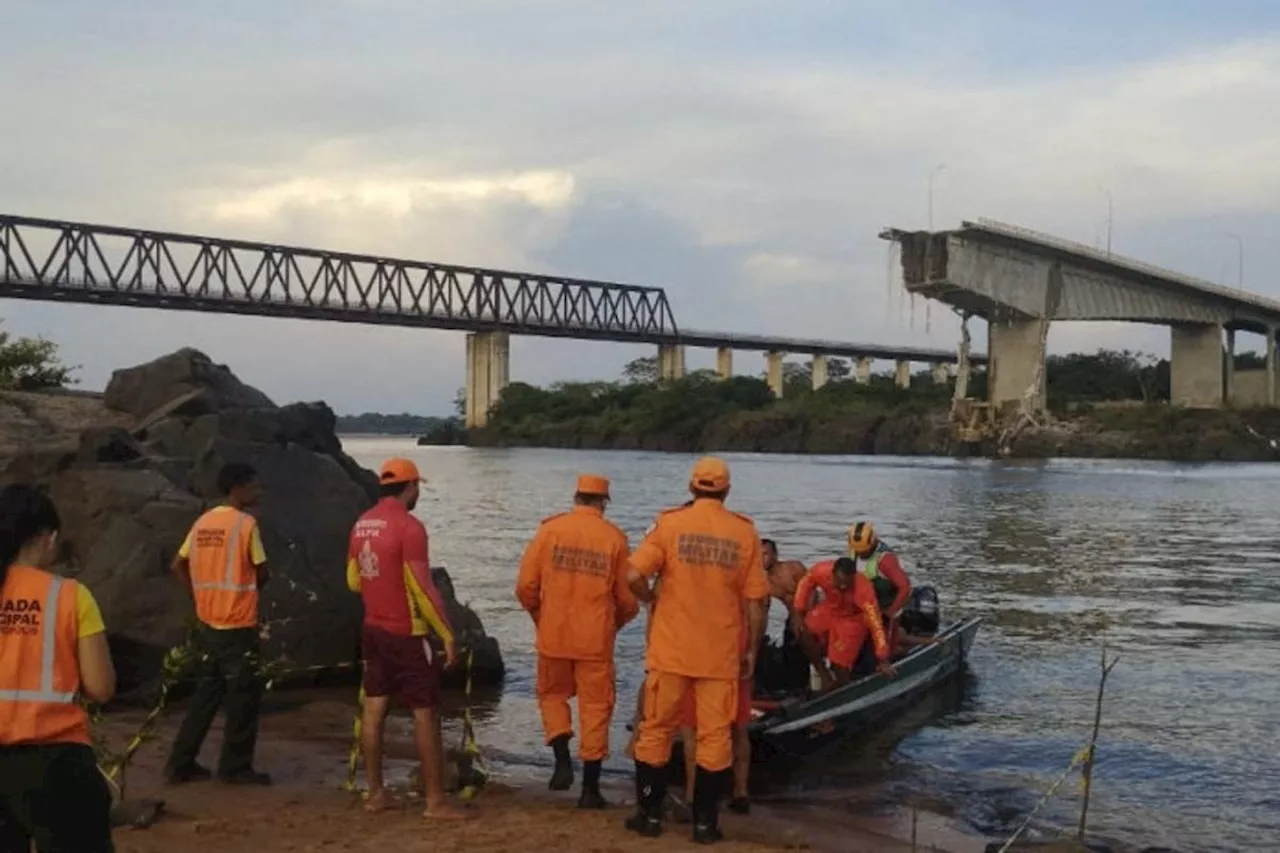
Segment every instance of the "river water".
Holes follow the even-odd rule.
[[[910,798],[931,803],[982,833],[996,837],[1015,828],[1086,741],[1092,723],[1102,645],[1121,658],[1108,683],[1090,814],[1090,829],[1105,837],[1196,852],[1274,849],[1280,836],[1280,517],[1271,501],[1280,493],[1280,467],[1077,461],[1006,463],[975,460],[731,455],[733,508],[753,516],[762,535],[778,540],[782,557],[810,562],[839,553],[849,521],[870,518],[901,557],[914,582],[939,588],[945,619],[976,614],[985,618],[964,679],[917,712],[797,775],[767,784],[764,799],[860,810]],[[433,563],[448,567],[458,590],[501,643],[509,673],[502,693],[480,708],[479,737],[490,752],[515,765],[547,762],[533,690],[532,624],[514,600],[513,585],[522,550],[541,518],[567,508],[577,472],[606,474],[614,482],[609,517],[631,535],[633,546],[661,508],[683,502],[691,457],[672,454],[514,449],[419,448],[404,440],[347,438],[346,450],[371,469],[390,454],[414,457],[430,481],[417,510],[430,529]],[[621,754],[642,668],[643,617],[625,628],[618,640],[619,701],[610,771],[629,769]],[[1033,829],[1074,826],[1080,789],[1073,779],[1037,814]]]

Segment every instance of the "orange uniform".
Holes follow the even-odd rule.
[[[574,732],[568,699],[577,695],[582,732],[578,754],[583,761],[601,761],[607,756],[609,726],[615,703],[614,643],[617,630],[636,616],[639,604],[626,583],[629,547],[626,535],[591,505],[577,505],[572,511],[545,519],[523,556],[515,591],[522,606],[533,616],[536,624],[537,690],[547,743]],[[584,478],[580,482],[579,493],[585,489]]]
[[[877,659],[884,662],[890,658],[891,651],[880,615],[876,594],[871,582],[862,573],[854,572],[852,589],[840,590],[835,586],[833,569],[835,560],[827,560],[814,565],[797,586],[794,609],[803,619],[806,630],[817,637],[826,646],[828,658],[833,666],[848,670],[853,667],[869,632],[874,645]],[[822,602],[811,608],[812,595],[820,589],[824,596]]]
[[[200,621],[215,629],[252,628],[258,623],[259,600],[256,567],[267,562],[257,523],[253,516],[229,506],[219,506],[203,514],[194,524],[179,551],[179,556],[188,560],[196,614]]]
[[[733,755],[731,728],[737,716],[745,599],[762,601],[768,597],[768,584],[762,568],[759,537],[752,519],[727,510],[719,500],[698,496],[690,504],[663,512],[630,561],[633,568],[642,578],[659,577],[662,588],[655,605],[646,658],[647,674],[644,692],[644,709],[635,750],[636,760],[652,767],[664,766],[670,758],[671,746],[682,721],[685,693],[693,693],[696,709],[697,765],[715,773],[731,767]],[[720,488],[728,488],[727,469]]]
[[[0,747],[22,744],[91,744],[87,712],[75,701],[80,685],[77,648],[79,639],[104,630],[96,603],[78,582],[25,566],[10,567],[0,591]]]

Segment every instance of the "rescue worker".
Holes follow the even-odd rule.
[[[415,743],[422,770],[425,793],[425,818],[459,820],[465,815],[449,804],[444,788],[444,757],[439,716],[441,667],[429,636],[432,631],[443,646],[445,668],[453,666],[457,656],[455,635],[430,572],[428,537],[424,524],[413,515],[423,481],[415,462],[393,457],[380,467],[380,500],[358,519],[351,532],[346,576],[349,589],[361,595],[364,608],[362,636],[364,702],[361,743],[369,789],[365,809],[372,814],[391,808],[382,773],[382,751],[385,722],[393,695],[412,711]]]
[[[98,769],[91,743],[88,713],[77,701],[78,697],[102,704],[114,697],[116,681],[100,610],[89,590],[75,580],[62,578],[48,571],[56,559],[60,518],[50,499],[32,486],[12,485],[0,490],[0,852],[13,853],[64,851],[112,853],[111,823],[112,794]]]
[[[685,693],[693,691],[696,717],[696,768],[692,808],[694,842],[711,843],[719,840],[718,809],[733,758],[732,732],[741,681],[752,677],[762,629],[768,586],[762,566],[758,533],[752,520],[724,508],[730,489],[729,467],[721,460],[707,456],[693,465],[689,485],[693,501],[661,513],[630,560],[628,577],[632,590],[641,601],[653,600],[649,579],[661,580],[661,594],[654,605],[653,626],[647,650],[644,710],[635,747],[637,812],[625,822],[628,829],[649,837],[661,835],[666,784],[664,774],[676,732],[680,728]],[[748,624],[745,650],[741,636],[745,609]]]
[[[616,698],[614,647],[616,632],[637,615],[639,604],[627,584],[626,574],[630,549],[626,534],[603,516],[610,499],[610,482],[604,477],[586,474],[578,477],[571,511],[546,518],[523,554],[515,590],[516,597],[535,622],[537,656],[537,692],[546,741],[553,751],[556,765],[549,783],[550,790],[561,791],[571,788],[574,775],[568,744],[574,734],[569,699],[577,695],[581,735],[578,752],[584,771],[578,808],[600,809],[608,806],[599,789],[602,762],[608,755],[608,734]]]
[[[219,780],[227,783],[269,785],[272,777],[253,768],[263,687],[259,672],[259,591],[268,581],[267,559],[256,518],[248,512],[259,500],[260,490],[255,469],[248,464],[233,462],[222,466],[216,482],[225,502],[198,517],[172,563],[172,572],[181,584],[192,591],[197,622],[191,636],[191,652],[196,662],[195,676],[198,681],[185,718],[175,738],[165,770],[165,779],[172,784],[208,780],[212,774],[196,760],[218,710],[225,706],[223,741],[217,772]]]
[[[899,618],[903,609],[911,598],[912,586],[895,553],[886,547],[878,537],[874,527],[868,522],[858,521],[847,529],[847,536],[849,556],[860,562],[860,572],[871,582],[874,589],[884,625],[890,637],[890,646],[896,649]]]
[[[816,662],[825,690],[844,684],[855,674],[867,674],[873,669],[891,677],[895,673],[890,661],[892,650],[888,642],[871,582],[858,572],[852,558],[844,557],[815,564],[799,583],[794,604],[796,614],[802,621],[806,635],[817,641],[810,647],[824,649],[831,669],[820,656]],[[873,657],[863,652],[869,634],[874,652]],[[822,591],[823,600],[815,606],[812,602],[816,591]]]

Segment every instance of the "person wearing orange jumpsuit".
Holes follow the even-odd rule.
[[[891,653],[872,584],[865,576],[859,573],[853,560],[846,556],[835,560],[816,563],[797,586],[794,610],[806,633],[825,651],[835,676],[821,668],[825,690],[845,683],[850,679],[868,636],[873,643],[877,670],[892,677],[894,671],[890,661]],[[813,605],[814,594],[820,590],[823,595],[821,602]]]
[[[690,479],[691,502],[662,512],[631,559],[628,577],[632,590],[642,601],[654,600],[649,580],[659,578],[662,590],[654,605],[653,625],[647,648],[644,709],[635,745],[637,812],[626,821],[627,829],[652,838],[662,833],[662,808],[666,793],[665,769],[681,722],[685,694],[693,692],[696,721],[696,768],[693,807],[693,840],[704,844],[719,841],[718,810],[733,760],[732,728],[738,711],[740,682],[753,676],[769,588],[762,565],[759,536],[752,520],[724,508],[730,485],[729,466],[712,456],[695,462]],[[741,647],[744,617],[747,621],[746,651]]]
[[[617,630],[637,615],[639,605],[627,582],[629,546],[625,533],[603,517],[609,499],[609,481],[601,476],[585,475],[578,477],[573,510],[545,519],[523,555],[515,590],[517,598],[536,624],[537,691],[547,744],[552,747],[556,765],[548,786],[553,790],[568,790],[573,784],[573,770],[568,749],[573,730],[569,699],[577,695],[581,735],[578,753],[584,768],[579,808],[604,808],[607,804],[599,789],[601,765],[608,752],[608,732],[615,704],[614,642]]]

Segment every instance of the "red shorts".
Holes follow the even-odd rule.
[[[398,635],[373,626],[365,625],[362,632],[363,642],[364,670],[363,684],[366,695],[373,697],[395,696],[411,710],[438,708],[440,696],[440,668],[437,656],[431,648],[426,637]]]
[[[733,723],[737,726],[745,726],[751,722],[753,679],[744,679],[739,682],[737,714]],[[696,708],[694,691],[690,688],[685,694],[683,702],[682,721],[681,725],[686,728],[696,729]]]

